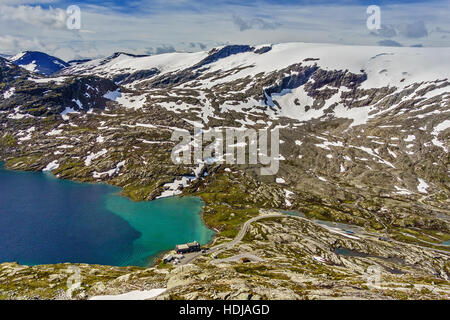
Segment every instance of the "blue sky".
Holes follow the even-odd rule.
[[[341,1],[319,0],[136,0],[129,1],[107,0],[0,0],[0,53],[14,54],[23,50],[40,50],[56,55],[64,59],[101,57],[119,51],[141,54],[154,54],[176,51],[191,51],[206,50],[216,46],[232,43],[259,44],[299,41],[306,42],[336,43],[350,45],[419,46],[450,46],[450,0],[429,1],[417,0],[347,0]],[[381,12],[381,30],[368,30],[366,23],[368,16],[366,10],[369,5],[379,5]],[[81,10],[81,30],[69,30],[66,25],[68,16],[66,10],[69,5],[78,5]]]
[[[65,0],[47,0],[40,1],[12,0],[11,3],[21,4],[40,5],[44,7],[55,6],[67,6],[71,4],[78,4],[80,7],[93,5],[107,7],[116,10],[128,10],[132,13],[142,13],[142,8],[148,11],[165,8],[169,9],[194,10],[208,11],[208,7],[224,7],[232,5],[246,7],[266,5],[303,6],[337,5],[342,6],[360,5],[365,6],[372,5],[417,4],[424,3],[437,2],[439,1],[409,0],[346,0],[342,1],[336,0],[247,0],[169,0],[133,0],[129,1],[113,0],[81,0],[77,1]]]

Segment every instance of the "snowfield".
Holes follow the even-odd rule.
[[[319,108],[309,108],[315,102],[314,98],[308,95],[303,85],[293,89],[285,89],[278,93],[265,94],[266,102],[249,97],[238,102],[224,100],[219,107],[221,113],[233,111],[245,114],[245,120],[237,120],[245,127],[255,124],[247,115],[257,116],[264,113],[275,120],[284,117],[304,122],[316,119],[325,119],[329,116],[351,120],[350,127],[366,124],[370,120],[394,111],[404,101],[415,98],[430,99],[437,95],[448,93],[448,87],[438,88],[422,96],[417,93],[431,82],[450,78],[450,48],[415,48],[368,46],[350,46],[327,44],[293,43],[271,45],[261,45],[254,48],[271,47],[269,51],[259,55],[252,50],[228,55],[209,61],[196,70],[203,74],[216,72],[223,75],[212,80],[208,78],[184,82],[174,86],[177,90],[190,89],[193,83],[202,106],[201,110],[189,111],[197,106],[180,101],[159,101],[159,106],[176,113],[193,112],[207,124],[211,118],[217,117],[206,92],[212,88],[238,80],[255,78],[258,74],[269,75],[299,63],[304,67],[316,65],[325,71],[346,70],[358,75],[367,74],[367,80],[363,81],[360,88],[365,89],[385,87],[394,87],[398,89],[390,95],[393,97],[412,84],[417,83],[422,84],[415,91],[404,97],[396,104],[387,109],[380,108],[383,102],[349,108],[340,97],[351,90],[343,86]],[[118,75],[129,74],[139,71],[158,70],[151,78],[155,78],[172,73],[191,70],[199,65],[206,57],[210,57],[210,52],[205,51],[193,53],[171,53],[140,57],[119,53],[104,59],[98,59],[64,69],[61,74],[96,75],[112,79]],[[137,110],[153,99],[164,98],[155,88],[146,90],[141,87],[150,78],[140,78],[124,85],[127,89],[136,90],[136,93],[121,93],[119,89],[103,96],[108,99],[116,102],[123,107]],[[164,93],[173,98],[177,98],[177,92]],[[358,98],[362,102],[370,96]],[[252,82],[242,91],[251,88]],[[259,108],[269,106],[264,112]],[[313,83],[314,79],[308,79],[309,84]],[[332,107],[331,115],[327,110]],[[225,47],[219,47],[215,50],[220,50]],[[232,97],[233,91],[227,94]],[[436,139],[435,144],[441,146]],[[333,89],[325,87],[320,89]]]
[[[368,80],[363,83],[363,88],[374,88],[386,85],[404,87],[416,82],[433,81],[450,77],[450,48],[413,48],[370,46],[350,46],[327,44],[295,43],[285,43],[273,45],[262,45],[257,47],[272,46],[271,50],[263,54],[257,54],[253,52],[246,52],[232,55],[209,64],[209,72],[230,70],[239,67],[249,67],[225,77],[219,79],[209,84],[210,86],[261,73],[266,73],[283,69],[300,62],[304,65],[313,65],[317,63],[320,67],[329,70],[348,70],[353,73],[360,73],[363,69],[368,75]],[[98,59],[68,68],[62,73],[79,72],[83,74],[105,74],[111,76],[127,71],[132,72],[156,68],[163,74],[185,69],[193,66],[208,56],[208,51],[192,53],[171,53],[142,57],[135,57],[123,54],[105,63],[105,59]],[[304,61],[311,58],[320,60]],[[436,63],[437,59],[440,63]]]
[[[89,299],[92,300],[144,300],[153,298],[158,296],[166,291],[166,289],[153,289],[149,290],[143,291],[138,291],[138,290],[119,295],[115,295],[95,296]]]
[[[144,57],[135,57],[125,54],[121,54],[105,63],[105,59],[100,59],[92,60],[82,64],[71,67],[71,72],[79,72],[82,74],[105,73],[109,75],[120,74],[125,70],[128,72],[134,72],[142,70],[148,70],[156,67],[162,74],[190,67],[207,56],[207,52],[198,52],[196,53],[170,53]]]

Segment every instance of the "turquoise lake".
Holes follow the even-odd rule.
[[[205,226],[201,217],[202,201],[196,197],[166,198],[148,202],[134,202],[119,195],[121,189],[103,184],[88,184],[56,179],[52,174],[37,172],[20,172],[5,170],[0,164],[0,262],[16,262],[27,265],[63,263],[83,263],[119,266],[149,266],[162,251],[173,249],[175,245],[196,240],[202,244],[206,244],[212,239],[214,232]]]

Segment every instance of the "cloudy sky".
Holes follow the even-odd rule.
[[[450,46],[450,0],[341,0],[123,0],[0,0],[0,54],[15,54],[24,50],[40,50],[57,56],[66,60],[106,56],[118,51],[140,54],[154,54],[175,51],[199,51],[226,44],[262,44],[297,41],[308,42],[335,43],[351,45],[422,46]],[[378,5],[381,10],[381,29],[369,30],[367,26],[367,9],[369,5]],[[77,5],[81,11],[81,29],[71,29],[67,27],[67,20],[74,22],[67,10],[70,5]]]

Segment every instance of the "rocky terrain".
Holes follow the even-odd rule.
[[[265,299],[450,299],[450,287],[448,279],[449,263],[447,254],[403,243],[388,242],[366,233],[356,236],[345,236],[312,221],[290,217],[264,219],[252,224],[244,239],[233,247],[220,253],[218,257],[206,254],[189,264],[177,267],[170,264],[161,264],[147,269],[134,267],[123,268],[91,265],[74,265],[66,264],[28,267],[10,263],[0,265],[0,297],[7,299],[85,299],[95,296],[123,294],[135,290],[147,290],[155,288],[167,288],[165,292],[155,299],[224,299],[228,300]],[[220,236],[215,242],[222,242]]]
[[[0,158],[8,168],[17,170],[52,171],[58,178],[89,182],[105,182],[121,187],[124,195],[136,200],[148,200],[171,195],[197,195],[205,201],[203,216],[206,223],[220,232],[215,241],[227,241],[235,236],[245,221],[260,214],[262,209],[297,210],[309,218],[339,222],[361,227],[370,235],[353,239],[318,228],[315,224],[293,219],[275,219],[254,223],[245,240],[226,254],[230,255],[251,252],[265,261],[245,263],[238,260],[215,265],[213,257],[203,257],[186,266],[173,269],[164,267],[145,269],[80,266],[83,273],[106,286],[99,294],[121,293],[133,287],[164,285],[170,289],[160,298],[285,298],[289,299],[350,297],[355,298],[448,298],[448,246],[442,243],[450,239],[449,214],[450,80],[447,49],[364,47],[293,44],[257,46],[225,46],[207,52],[136,56],[120,53],[107,58],[72,65],[49,77],[33,73],[0,57]],[[232,165],[215,161],[185,165],[174,164],[170,158],[175,142],[170,139],[174,129],[193,131],[193,121],[200,123],[205,131],[209,128],[280,128],[280,169],[275,176],[260,176],[259,165]],[[0,298],[35,298],[40,296],[39,274],[63,274],[56,287],[40,297],[57,298],[58,286],[65,281],[67,266],[24,267],[2,264]],[[382,267],[386,288],[367,288],[364,271],[372,265]],[[79,299],[98,293],[89,279]],[[29,289],[17,289],[21,278],[37,280]],[[344,256],[335,253],[335,248],[344,248],[358,255]],[[117,280],[123,275],[130,275],[125,282]],[[393,240],[389,242],[378,240],[381,236]]]

